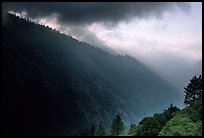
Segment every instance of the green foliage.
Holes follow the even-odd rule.
[[[89,44],[74,39],[70,36],[66,36],[39,25],[29,23],[23,19],[21,20],[13,16],[8,16],[8,23],[2,27],[2,68],[3,75],[1,80],[6,84],[2,90],[3,102],[2,114],[3,118],[2,127],[6,135],[29,135],[33,134],[38,135],[51,135],[62,131],[53,131],[59,129],[58,126],[66,128],[66,134],[71,134],[74,130],[87,127],[89,123],[99,122],[97,115],[103,120],[105,125],[111,123],[112,114],[116,112],[118,108],[126,113],[126,118],[131,119],[131,114],[137,110],[136,115],[141,116],[146,112],[144,109],[153,111],[155,106],[156,111],[162,108],[159,104],[165,105],[171,101],[179,101],[180,97],[176,90],[153,71],[139,61],[129,56],[125,56],[113,55]]]
[[[191,79],[190,82],[187,87],[186,87],[184,92],[186,93],[184,103],[188,105],[190,105],[181,110],[171,104],[169,108],[162,113],[158,114],[154,114],[154,116],[145,118],[141,121],[140,121],[138,125],[134,126],[131,127],[128,133],[128,135],[133,136],[154,136],[158,135],[165,136],[201,136],[202,134],[202,79],[201,75],[197,78],[196,76]]]
[[[184,87],[185,96],[184,103],[187,105],[193,104],[191,103],[193,102],[199,98],[202,97],[202,78],[201,74],[198,78],[195,76],[191,79],[189,85],[188,83],[187,87]]]
[[[192,104],[181,111],[183,114],[188,114],[192,121],[196,122],[201,121],[202,121],[202,98],[199,99],[192,103]]]
[[[104,128],[100,123],[96,132],[96,136],[106,136],[107,135]]]
[[[192,108],[191,115],[190,113],[190,118],[195,122],[199,121],[200,119],[202,122],[202,100],[199,100],[195,102]]]
[[[114,136],[118,136],[124,134],[124,130],[125,130],[123,121],[122,120],[122,119],[118,113],[113,120],[112,123],[111,130],[111,134]]]
[[[70,135],[71,136],[80,136],[80,131],[75,131],[77,130],[73,131]]]
[[[139,136],[154,136],[158,135],[158,134],[161,130],[163,126],[164,126],[166,122],[166,117],[161,114],[156,114],[152,117],[147,117],[140,122],[139,125],[135,126],[132,130],[133,131],[129,133],[132,135]]]
[[[195,75],[190,81],[190,82],[186,88],[184,88],[185,90],[184,92],[186,93],[184,103],[188,105],[189,105],[189,106],[185,108],[182,112],[184,114],[188,114],[191,120],[195,122],[202,121],[202,77],[201,75],[197,78]]]
[[[188,115],[186,114],[177,114],[175,117],[168,122],[167,123],[159,134],[161,136],[202,136],[202,123],[201,121],[196,123],[192,121]]]
[[[143,125],[137,125],[131,128],[130,129],[128,133],[129,136],[142,136],[143,135],[142,126]]]
[[[129,130],[128,135],[135,136],[155,136],[159,134],[159,133],[165,125],[167,121],[168,121],[172,118],[173,118],[176,113],[177,112],[181,110],[171,104],[169,108],[162,113],[158,114],[155,114],[151,117],[147,117],[140,121],[138,125],[134,126]]]
[[[175,106],[174,107],[172,103],[171,103],[169,108],[166,110],[165,109],[163,113],[166,119],[166,121],[168,121],[173,118],[178,111],[180,111],[180,109]]]
[[[187,87],[183,88],[185,89],[185,96],[184,103],[188,105],[189,105],[181,111],[174,117],[169,121],[167,123],[164,127],[159,134],[159,135],[164,136],[201,136],[202,134],[202,77],[201,75],[197,78],[195,75],[190,81],[190,82]],[[173,108],[170,109],[173,110]],[[168,114],[168,112],[165,113]],[[172,117],[171,115],[170,118]]]

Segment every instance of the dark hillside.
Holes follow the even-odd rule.
[[[111,120],[116,113],[120,113],[127,127],[132,122],[137,122],[146,116],[160,111],[167,107],[171,102],[175,105],[179,105],[183,100],[183,95],[177,92],[177,90],[143,64],[131,57],[127,56],[115,56],[94,47],[84,42],[80,42],[70,36],[67,36],[49,28],[21,19],[8,13],[6,23],[2,25],[2,114],[3,135],[65,135],[69,134],[76,129],[86,127],[92,123],[100,123],[104,125],[106,130],[110,129]]]

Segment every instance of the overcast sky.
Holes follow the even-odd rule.
[[[157,60],[158,58],[162,58],[168,55],[184,59],[191,64],[202,59],[202,3],[151,3],[140,3],[136,2],[130,3],[98,3],[94,2],[74,3],[39,3],[41,2],[35,3],[17,2],[15,3],[3,3],[2,10],[5,11],[11,11],[33,19],[37,22],[48,25],[65,33],[70,34],[80,40],[86,41],[100,47],[109,47],[121,54],[128,54],[139,59],[145,60],[146,59],[152,59]]]

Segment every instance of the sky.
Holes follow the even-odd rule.
[[[116,3],[112,2],[82,2],[78,3],[72,2],[49,2],[51,3],[43,2],[20,2],[6,3],[4,2],[2,6],[2,10],[14,13],[24,17],[28,17],[38,23],[42,23],[58,30],[63,33],[71,35],[76,38],[107,50],[114,51],[119,54],[123,55],[127,54],[147,63],[158,64],[158,65],[166,60],[175,62],[175,57],[180,62],[186,62],[186,64],[193,64],[202,59],[202,3],[200,2],[194,3],[168,2],[120,2]]]

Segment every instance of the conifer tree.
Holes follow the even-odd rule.
[[[187,105],[189,105],[197,99],[200,98],[202,98],[202,78],[201,74],[198,78],[195,76],[191,79],[189,85],[188,83],[187,87],[184,87],[185,96],[184,103]]]
[[[125,130],[124,125],[124,124],[122,120],[122,119],[118,113],[113,120],[112,123],[111,130],[111,134],[114,136],[118,136],[124,133],[124,128]]]
[[[96,136],[106,136],[106,133],[104,127],[100,124],[99,123],[98,129],[96,131]]]

